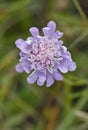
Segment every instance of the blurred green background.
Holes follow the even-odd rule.
[[[0,0],[0,130],[88,130],[88,0]],[[57,29],[64,32],[63,40],[65,45],[67,46],[72,55],[73,60],[77,62],[77,71],[69,73],[64,75],[64,79],[62,82],[56,81],[54,85],[49,88],[44,87],[46,86],[40,87],[35,84],[33,85],[28,84],[26,80],[27,74],[25,73],[20,74],[15,71],[15,67],[18,62],[19,58],[18,53],[19,55],[19,51],[15,45],[15,41],[19,38],[26,39],[30,34],[28,30],[32,26],[37,26],[41,33],[41,28],[45,26],[50,20],[54,20],[57,24]]]

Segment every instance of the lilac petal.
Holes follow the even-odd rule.
[[[22,63],[24,71],[27,73],[30,73],[31,69],[31,65],[29,61],[28,60],[28,56],[24,56],[26,57],[21,57],[19,61]]]
[[[44,82],[41,82],[38,78],[37,83],[39,86],[43,86],[44,84]]]
[[[62,63],[63,64],[58,64],[58,69],[63,73],[67,73],[68,71],[68,70],[67,66]]]
[[[74,71],[76,68],[76,63],[75,62],[71,62],[69,66],[69,71]]]
[[[47,76],[46,82],[46,86],[49,87],[53,84],[54,84],[54,80],[51,74],[48,73]]]
[[[28,58],[26,55],[25,57],[22,57],[18,60],[21,62],[29,64],[27,63],[29,63]]]
[[[65,55],[68,55],[67,47],[63,46],[61,46],[61,50],[67,54]],[[66,56],[66,57],[67,57],[68,56]]]
[[[69,51],[67,51],[67,55],[71,58],[71,55]]]
[[[29,40],[33,41],[34,39],[35,38],[31,36],[27,38],[27,41],[31,41]]]
[[[61,72],[55,71],[54,71],[53,75],[56,80],[63,80],[63,76],[59,73]]]
[[[22,57],[26,56],[26,54],[22,52],[21,53],[20,51],[19,56]]]
[[[24,66],[24,70],[26,73],[30,73],[31,69],[31,66],[30,65],[26,65]]]
[[[64,43],[63,42],[62,40],[59,40],[58,43],[60,46]]]
[[[37,81],[37,83],[39,86],[43,86],[45,81],[41,81],[39,78]]]
[[[39,36],[39,32],[38,28],[34,27],[32,27],[31,26],[30,31],[33,37],[35,37]]]
[[[27,53],[28,53],[30,49],[30,47],[24,40],[20,39],[18,39],[15,43],[18,49],[19,48],[22,52]]]
[[[26,41],[25,41],[28,45],[32,45],[32,40],[28,40]]]
[[[46,79],[46,72],[44,71],[39,73],[39,77],[37,81],[37,84],[40,86],[42,86],[44,83]]]
[[[16,66],[16,71],[20,73],[24,71],[22,63],[18,63]]]
[[[56,23],[54,21],[50,21],[47,25],[54,33],[56,28]]]
[[[51,35],[51,31],[49,27],[44,27],[43,30],[44,35],[46,36],[50,36]]]
[[[59,39],[60,38],[63,36],[63,32],[56,31],[54,34],[54,37]]]
[[[38,77],[38,72],[37,71],[33,71],[29,76],[27,79],[28,83],[32,84],[35,83]]]
[[[63,58],[64,66],[66,66],[66,68],[70,71],[74,71],[76,68],[76,63],[72,61],[71,56],[71,55],[67,50],[67,54],[64,55],[64,60]]]

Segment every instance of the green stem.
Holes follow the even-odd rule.
[[[84,32],[83,34],[73,41],[73,42],[70,46],[69,48],[72,49],[79,43],[81,42],[79,41],[81,41],[88,35],[88,31]]]
[[[87,22],[87,18],[80,5],[78,1],[77,0],[73,0],[74,3],[81,16],[85,22]]]

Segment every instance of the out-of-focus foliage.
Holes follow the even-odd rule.
[[[0,130],[88,130],[88,71],[88,15],[87,11],[88,7],[88,1],[86,0],[82,1],[82,0],[27,0],[0,0]],[[15,71],[15,66],[18,62],[19,57],[18,56],[19,51],[15,46],[14,42],[20,37],[24,39],[30,35],[28,29],[32,26],[36,26],[40,28],[46,25],[46,23],[51,20],[54,20],[57,24],[57,29],[64,32],[64,38],[63,36],[64,43],[69,49],[72,54],[73,59],[77,64],[77,69],[75,72],[66,74],[64,76],[64,81],[62,82],[57,81],[53,86],[49,88],[43,87],[38,87],[36,84],[32,85],[27,84],[26,79],[27,75],[25,73],[19,74]]]

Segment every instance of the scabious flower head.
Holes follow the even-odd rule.
[[[44,34],[44,36],[41,36],[40,37],[38,28],[34,27],[31,27],[29,31],[31,32],[32,36],[27,38],[27,40],[19,39],[14,43],[16,43],[16,47],[20,49],[21,51],[19,55],[20,55],[19,63],[16,66],[16,71],[20,72],[20,73],[24,71],[29,74],[27,80],[29,84],[32,84],[36,82],[40,86],[44,85],[45,81],[46,82],[46,86],[49,87],[53,84],[55,80],[63,80],[63,77],[61,73],[66,73],[69,71],[73,71],[76,69],[76,65],[75,62],[72,61],[71,55],[69,51],[67,49],[63,44],[63,41],[59,39],[63,36],[63,32],[57,31],[56,30],[56,24],[54,21],[50,21],[47,25],[47,27],[44,27],[42,30]]]

